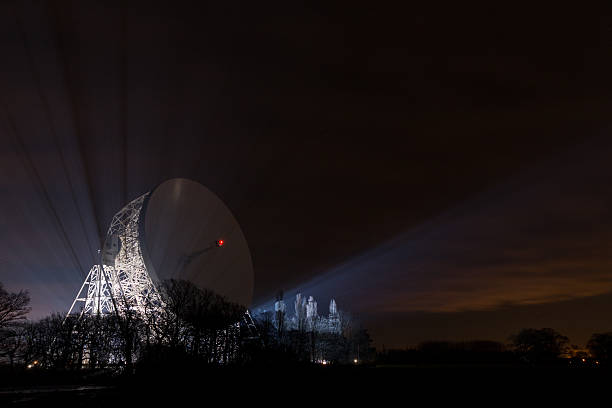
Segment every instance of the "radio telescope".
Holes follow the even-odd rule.
[[[104,315],[129,310],[144,314],[147,306],[161,304],[155,283],[167,279],[182,279],[226,297],[230,301],[247,307],[251,305],[253,290],[253,268],[249,249],[245,238],[236,220],[225,204],[207,188],[192,180],[179,178],[166,181],[129,203],[113,216],[98,263],[92,267],[69,310],[69,315],[80,309],[80,314]]]

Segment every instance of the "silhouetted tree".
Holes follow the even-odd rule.
[[[276,336],[279,342],[282,343],[284,339],[285,329],[285,325],[286,311],[283,309],[275,310],[275,314],[276,330],[277,331]],[[283,292],[284,291],[280,290],[277,295],[276,300],[278,303],[283,302]]]
[[[17,293],[13,293],[6,291],[0,282],[0,329],[8,327],[24,320],[26,315],[31,310],[29,306],[30,298],[27,291],[21,291]]]
[[[330,362],[344,364],[350,363],[356,357],[351,354],[352,345],[351,345],[349,340],[341,334],[330,332],[319,333],[317,337],[317,350],[321,357]]]
[[[254,322],[257,328],[257,331],[262,342],[264,347],[271,347],[275,345],[276,338],[275,335],[275,329],[273,321],[273,312],[266,310],[258,315],[254,320]]]
[[[612,332],[608,332],[604,333],[596,333],[592,335],[588,342],[586,346],[588,350],[592,357],[593,357],[605,365],[609,365],[612,361]]]
[[[63,369],[68,368],[72,359],[73,345],[73,330],[76,319],[68,319],[67,324],[63,325],[64,317],[57,314],[53,314],[36,322],[26,324],[26,330],[28,339],[24,356],[26,362],[35,360],[39,361],[43,367],[52,368],[59,368]]]
[[[521,330],[519,333],[510,337],[514,351],[521,356],[525,358],[530,362],[551,362],[557,359],[563,354],[567,353],[569,339],[551,328],[545,328],[539,329],[527,328]]]
[[[15,323],[10,326],[0,329],[0,356],[8,360],[9,364],[12,368],[19,358],[25,344],[26,339],[24,335],[25,328],[23,323]]]
[[[367,329],[365,328],[361,328],[356,332],[354,333],[352,341],[353,343],[353,354],[355,358],[359,358],[359,361],[364,363],[373,361],[375,357],[375,349],[372,345],[372,339]]]
[[[116,342],[121,353],[121,363],[125,364],[126,373],[132,373],[134,361],[141,345],[141,335],[143,327],[143,322],[139,314],[134,310],[126,308],[121,314],[107,317],[110,324],[109,328],[114,330]]]
[[[17,293],[13,293],[6,291],[0,282],[0,357],[7,358],[12,368],[23,341],[21,336],[23,329],[23,323],[27,314],[30,310],[29,305],[30,299],[27,291],[21,291]]]
[[[205,363],[227,363],[238,347],[238,339],[240,332],[237,324],[246,312],[246,308],[228,301],[224,297],[209,290],[199,288],[189,281],[177,280],[170,279],[162,282],[159,288],[162,304],[151,308],[147,315],[145,333],[145,342],[150,351],[154,349],[157,354],[163,351],[178,358],[189,355]]]

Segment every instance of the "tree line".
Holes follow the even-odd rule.
[[[246,309],[213,292],[199,288],[187,281],[167,280],[158,285],[162,303],[149,306],[144,314],[128,310],[109,316],[82,315],[68,317],[55,313],[36,321],[27,320],[30,300],[27,290],[11,294],[0,284],[0,362],[12,367],[21,367],[69,370],[84,369],[114,369],[132,373],[136,367],[196,366],[286,364],[370,364],[490,363],[532,365],[557,365],[570,363],[576,366],[612,366],[612,332],[594,333],[584,348],[571,344],[566,336],[550,328],[526,328],[511,336],[506,344],[493,341],[454,342],[438,341],[423,342],[413,349],[375,351],[369,333],[347,314],[341,315],[339,331],[318,330],[316,321],[289,329],[283,324],[285,317],[279,312],[266,312],[247,322]]]
[[[377,361],[382,364],[398,364],[407,365],[432,364],[486,364],[540,366],[565,366],[586,367],[590,366],[605,367],[612,366],[612,332],[598,333],[593,334],[584,348],[571,344],[568,337],[551,328],[526,328],[510,336],[507,343],[492,341],[466,341],[462,342],[442,341],[428,341],[420,343],[415,348],[383,350],[377,355]]]
[[[27,290],[11,294],[0,285],[0,359],[8,366],[35,369],[70,370],[85,369],[108,369],[131,372],[176,366],[182,368],[257,364],[350,363],[359,355],[362,361],[373,360],[374,352],[366,329],[354,329],[347,318],[342,333],[320,333],[304,330],[285,330],[274,326],[267,313],[249,321],[246,309],[211,291],[199,288],[188,281],[166,280],[159,284],[160,303],[146,305],[145,313],[138,313],[127,308],[113,315],[63,315],[55,313],[36,321],[27,320],[30,300]]]
[[[268,311],[257,316],[256,323],[262,346],[262,351],[255,357],[268,363],[279,363],[288,362],[333,365],[352,365],[356,364],[365,365],[374,363],[376,355],[372,339],[367,329],[361,326],[357,319],[347,313],[340,313],[338,330],[327,330],[321,324],[321,318],[317,317],[307,323],[306,316],[297,316],[297,323],[294,328],[288,328],[285,322],[285,313],[281,311],[272,312]]]
[[[135,363],[146,364],[151,360],[161,364],[173,361],[189,361],[200,364],[225,364],[239,360],[241,347],[247,338],[238,324],[245,314],[246,308],[228,301],[223,297],[211,291],[201,289],[189,282],[180,280],[168,280],[161,283],[159,290],[161,303],[148,305],[144,314],[126,308],[114,315],[74,315],[66,316],[55,313],[36,321],[26,320],[30,299],[27,291],[9,293],[0,284],[0,356],[6,364],[31,368],[70,369],[90,368],[94,369],[115,368],[132,371]]]

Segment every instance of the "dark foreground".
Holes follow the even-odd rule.
[[[498,389],[517,391],[536,388],[544,391],[548,381],[556,382],[561,379],[582,379],[598,377],[606,371],[589,369],[573,370],[556,367],[531,368],[512,366],[425,366],[390,365],[386,366],[342,367],[295,366],[287,367],[211,368],[187,372],[159,371],[129,375],[117,375],[110,372],[19,372],[12,375],[2,374],[0,390],[0,407],[56,407],[163,406],[170,407],[190,401],[189,406],[250,404],[255,405],[275,406],[292,394],[302,402],[317,404],[321,398],[357,402],[366,397],[415,396],[427,394],[435,400],[453,398],[460,393],[476,392],[479,397]]]

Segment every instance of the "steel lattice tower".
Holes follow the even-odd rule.
[[[161,299],[144,263],[139,235],[139,225],[142,207],[145,201],[151,193],[149,192],[132,201],[115,214],[105,238],[103,249],[99,256],[99,264],[93,265],[70,308],[68,315],[72,314],[78,303],[83,304],[80,314],[99,315],[108,315],[117,312],[122,315],[127,309],[144,315],[148,308],[157,306],[161,304]]]

